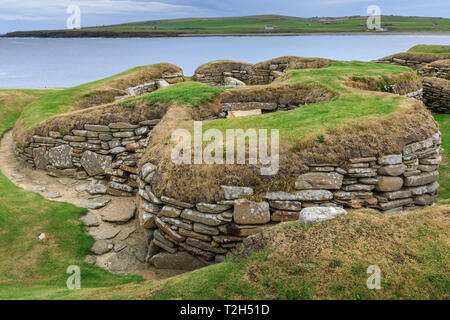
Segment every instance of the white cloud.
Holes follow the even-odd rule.
[[[42,17],[32,16],[34,17],[20,15],[10,14],[4,14],[0,13],[0,20],[7,21],[15,21],[19,20],[26,21],[46,21],[51,19],[47,17]]]
[[[373,3],[376,1],[374,0],[317,0],[312,3],[312,4],[317,6],[332,5],[345,5],[363,3]]]
[[[183,14],[190,15],[203,14],[203,10],[194,6],[173,4],[156,1],[145,1],[139,0],[135,1],[129,0],[56,0],[0,0],[0,8],[9,12],[0,14],[0,20],[13,20],[14,16],[18,20],[51,20],[60,18],[62,19],[66,17],[66,10],[68,6],[74,4],[79,6],[83,14],[98,14],[96,15],[143,13],[183,15]]]

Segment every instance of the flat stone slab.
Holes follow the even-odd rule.
[[[234,211],[234,219],[237,224],[249,225],[256,224],[264,224],[270,222],[271,217],[270,214],[269,203],[265,202],[258,202],[250,201],[245,199],[235,200]]]
[[[61,197],[61,194],[58,192],[49,192],[44,195],[46,197],[44,198],[51,199],[56,199]]]
[[[136,205],[134,200],[128,199],[123,199],[119,200],[114,200],[108,207],[103,210],[100,214],[103,221],[114,223],[123,223],[127,222],[133,218],[135,214],[136,210]]]
[[[12,174],[11,176],[11,180],[13,180],[18,181],[23,179],[24,177],[22,175],[16,174]]]
[[[326,190],[305,190],[301,191],[298,191],[294,193],[278,192],[269,192],[264,194],[263,197],[264,199],[272,201],[325,201],[333,199],[333,195],[330,191]]]
[[[378,191],[386,192],[390,192],[399,191],[403,186],[404,182],[403,178],[399,177],[381,176],[379,177],[378,178],[378,183],[376,189]]]
[[[347,215],[347,211],[342,208],[336,207],[309,207],[311,208],[306,208],[301,211],[299,218],[299,222],[306,224],[312,224],[319,223],[324,221],[331,220],[343,215]]]
[[[56,147],[49,150],[47,156],[48,161],[55,167],[60,169],[71,168],[73,167],[72,158],[72,156],[73,148],[67,145],[62,145],[57,147]]]
[[[301,211],[302,207],[302,206],[301,202],[295,201],[271,201],[270,204],[271,207],[277,209],[277,210],[288,211]]]
[[[33,186],[30,190],[34,192],[44,192],[46,191],[46,187],[44,186]]]
[[[223,222],[219,219],[218,218],[216,214],[208,214],[202,213],[198,211],[190,209],[185,209],[181,214],[182,218],[187,220],[204,224],[210,226],[217,226],[223,224]]]
[[[102,198],[96,198],[98,199],[94,199],[88,202],[88,208],[91,209],[95,210],[100,209],[104,207],[109,203],[112,201],[110,199]]]
[[[88,214],[84,216],[81,218],[80,219],[84,224],[85,226],[90,227],[94,227],[99,226],[99,222],[98,220],[93,214],[89,213]]]
[[[95,242],[92,248],[92,251],[97,255],[101,255],[107,253],[112,250],[114,246],[113,245],[110,241],[106,240],[100,240]]]
[[[439,178],[439,174],[438,170],[433,172],[428,172],[420,174],[420,175],[408,177],[405,180],[405,186],[412,187],[420,186],[430,184],[437,181]]]
[[[343,181],[343,175],[335,172],[331,172],[327,173],[323,172],[311,172],[302,175],[298,178],[295,184],[295,188],[298,190],[319,189],[328,190],[338,190],[341,188]]]
[[[75,188],[75,190],[79,193],[83,193],[81,192],[87,191],[87,190],[89,187],[89,185],[87,184],[79,184],[81,185],[77,185]]]
[[[251,196],[254,192],[252,188],[248,187],[244,187],[226,186],[221,186],[222,189],[226,200],[233,200],[248,197],[246,196]]]
[[[260,115],[262,114],[262,110],[260,109],[255,109],[253,110],[249,110],[233,111],[229,111],[227,117],[229,119],[234,118],[245,117],[255,115]]]
[[[205,266],[205,263],[201,262],[198,258],[186,252],[182,251],[181,252],[177,252],[173,254],[166,252],[162,252],[155,255],[148,261],[154,266],[159,269],[185,270],[190,271],[200,268]]]
[[[120,231],[120,229],[112,228],[107,230],[106,230],[94,236],[95,239],[98,240],[102,240],[111,239],[115,237]]]
[[[85,151],[80,161],[80,163],[86,171],[90,176],[94,176],[104,174],[105,169],[111,165],[112,161],[112,157],[98,154],[94,152],[89,151]]]
[[[114,272],[123,272],[132,268],[135,263],[135,258],[132,252],[129,248],[124,248],[112,256],[108,259],[107,264],[108,269]]]
[[[88,186],[86,190],[88,193],[92,195],[105,194],[107,193],[107,188],[105,185],[101,184],[92,184]]]
[[[197,210],[201,212],[213,214],[216,214],[221,213],[232,208],[232,205],[220,204],[199,203],[198,203],[196,206]]]

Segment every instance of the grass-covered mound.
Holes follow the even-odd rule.
[[[30,90],[26,89],[22,90],[14,90],[0,89],[0,130],[1,134],[14,125],[15,122],[19,117],[26,106],[38,98],[55,91],[51,90]]]
[[[158,196],[164,195],[193,203],[219,201],[221,196],[220,185],[232,185],[251,186],[259,192],[277,190],[292,191],[294,178],[307,170],[306,164],[317,163],[341,163],[351,158],[400,153],[404,145],[429,138],[439,130],[430,113],[416,100],[403,98],[389,93],[403,94],[420,89],[420,84],[417,75],[408,68],[384,64],[361,62],[332,62],[318,69],[291,70],[271,84],[238,88],[214,87],[195,82],[179,83],[142,96],[67,113],[47,119],[34,128],[25,132],[20,131],[22,123],[34,109],[38,114],[42,107],[40,103],[53,94],[44,96],[28,106],[15,128],[15,139],[21,147],[26,147],[32,140],[34,134],[45,136],[51,131],[66,133],[73,129],[83,129],[84,124],[105,124],[122,121],[134,123],[150,119],[163,119],[152,132],[150,144],[141,163],[151,162],[158,166],[158,172],[151,186]],[[260,176],[260,167],[245,165],[175,165],[170,158],[174,143],[169,141],[174,130],[184,128],[192,130],[193,121],[217,117],[222,112],[222,102],[270,102],[278,104],[299,106],[291,111],[265,113],[259,116],[208,121],[203,122],[203,130],[217,129],[225,133],[225,129],[278,129],[280,133],[280,168],[276,176]],[[57,107],[55,113],[62,112]]]
[[[408,50],[408,52],[417,53],[423,53],[442,54],[450,54],[450,45],[416,45]]]
[[[14,128],[15,139],[20,145],[25,146],[32,142],[31,139],[34,134],[47,135],[49,131],[55,131],[63,133],[67,133],[81,123],[104,116],[105,121],[114,122],[115,115],[118,110],[110,107],[104,108],[92,108],[96,106],[112,104],[115,100],[115,97],[128,95],[125,89],[160,79],[165,75],[170,75],[182,72],[180,68],[167,62],[146,66],[136,67],[107,78],[70,88],[52,91],[29,104],[23,111]],[[64,116],[58,119],[59,114]],[[129,117],[129,114],[122,117]],[[72,111],[76,114],[71,115]]]
[[[448,246],[450,183],[450,115],[434,115],[441,127],[443,147],[446,151],[440,173],[439,206],[418,211],[402,213],[393,217],[362,211],[353,212],[347,217],[308,228],[294,224],[279,225],[276,230],[265,234],[266,246],[262,251],[230,259],[223,263],[158,282],[135,283],[141,280],[136,277],[120,277],[83,263],[83,257],[87,252],[92,239],[84,234],[77,217],[84,211],[70,205],[51,202],[31,193],[22,191],[0,174],[0,297],[23,299],[206,299],[234,298],[251,299],[263,298],[278,299],[449,299]],[[12,126],[25,106],[29,103],[28,96],[38,97],[52,91],[20,90],[0,90],[0,133]],[[69,263],[80,265],[82,269],[82,290],[67,291],[65,268]],[[365,285],[368,275],[365,270],[372,264],[380,265],[382,273],[382,290],[368,291]],[[168,110],[174,115],[201,108],[177,108]],[[36,234],[46,232],[50,241],[43,243],[37,241]],[[333,119],[334,114],[323,113],[319,119]],[[395,71],[404,72],[402,68],[392,66]],[[386,71],[381,65],[377,72]],[[343,110],[350,111],[349,106],[343,106]]]
[[[94,242],[93,238],[85,233],[82,223],[77,218],[86,213],[86,209],[63,203],[46,200],[38,194],[24,191],[16,186],[6,177],[0,173],[0,299],[47,299],[62,298],[71,293],[66,287],[67,274],[66,270],[69,265],[79,265],[82,273],[82,286],[86,288],[108,287],[131,282],[135,283],[143,280],[138,276],[117,276],[84,262],[85,256],[90,253],[90,248]],[[0,139],[6,130],[12,127],[25,107],[40,97],[54,94],[53,90],[0,90]],[[47,237],[44,241],[39,241],[37,236],[41,233],[45,233]]]
[[[383,58],[378,61],[389,61],[396,64],[407,65],[412,68],[415,69],[419,68],[427,64],[440,60],[450,59],[450,46],[442,45],[419,45],[411,48],[408,52],[404,52],[391,55]]]
[[[269,69],[270,65],[282,63],[287,63],[289,70],[302,69],[318,69],[331,63],[333,60],[322,58],[314,58],[291,56],[286,56],[284,57],[280,57],[268,60],[255,64],[253,67],[254,70],[263,69]]]
[[[269,69],[270,65],[287,64],[288,69],[292,70],[297,69],[303,69],[320,68],[334,61],[333,60],[321,58],[309,58],[293,56],[285,56],[264,61],[253,65],[248,63],[230,60],[219,60],[208,62],[200,66],[196,69],[195,74],[202,73],[222,74],[224,72],[235,70],[244,70],[249,71],[249,73],[257,71],[261,69]]]
[[[112,102],[116,96],[126,95],[125,89],[162,78],[162,74],[173,74],[181,71],[181,69],[169,63],[162,63],[153,65],[137,67],[107,78],[74,87],[56,91],[51,94],[46,95],[30,104],[23,112],[20,119],[23,123],[24,128],[27,130],[36,127],[44,120],[56,115],[62,114]]]
[[[213,61],[205,63],[199,66],[195,71],[195,73],[204,72],[218,73],[222,73],[228,71],[233,70],[248,69],[252,67],[252,64],[248,63],[231,60],[215,60],[217,61]]]
[[[395,85],[398,80],[401,90],[408,92],[417,90],[419,84],[417,76],[408,68],[391,65],[359,62],[334,62],[320,69],[291,70],[281,79],[267,86],[259,86],[225,90],[215,100],[198,109],[173,106],[152,133],[153,138],[141,163],[151,162],[158,166],[157,176],[152,183],[152,188],[159,196],[164,195],[190,202],[211,202],[221,200],[220,185],[229,185],[250,186],[261,192],[271,190],[292,190],[295,177],[305,172],[307,163],[340,163],[351,158],[374,156],[399,153],[405,145],[428,138],[439,130],[431,115],[418,101],[390,94],[389,86],[383,93],[356,89],[355,87],[369,88],[354,79],[370,79],[376,83]],[[265,98],[263,92],[282,90],[288,86],[295,87],[294,91],[307,87],[306,94],[315,90],[320,93],[316,97],[325,98],[289,111],[266,113],[262,115],[231,119],[221,119],[203,122],[203,130],[217,129],[225,133],[226,129],[280,129],[280,169],[277,175],[268,177],[260,176],[258,166],[238,165],[176,165],[172,163],[170,156],[174,144],[169,141],[172,133],[175,129],[182,128],[192,130],[193,120],[203,108],[220,110],[220,102],[231,95],[240,93],[243,98],[253,94],[256,100]],[[381,91],[377,85],[371,89]]]
[[[392,216],[388,216],[369,211],[354,211],[345,217],[309,227],[302,226],[296,222],[282,224],[265,231],[256,243],[259,250],[247,250],[237,256],[231,257],[225,262],[158,282],[147,282],[137,285],[118,286],[109,290],[107,294],[101,289],[88,290],[74,293],[76,298],[97,297],[116,299],[297,299],[347,299],[351,300],[382,299],[440,299],[445,300],[450,298],[449,248],[450,206],[441,206],[415,211],[409,211]],[[381,290],[369,290],[365,284],[369,276],[366,272],[370,265],[378,265],[381,270]]]
[[[441,68],[450,68],[450,59],[445,59],[441,60],[438,60],[429,64],[428,66],[430,67]]]
[[[27,130],[23,128],[23,117],[27,117],[24,113],[39,112],[41,106],[39,103],[43,100],[37,100],[32,104],[28,105],[25,111],[14,127],[14,139],[22,148],[27,146],[31,143],[33,135],[47,136],[50,131],[60,132],[63,135],[67,134],[73,129],[83,129],[85,124],[96,124],[107,125],[113,122],[123,122],[138,123],[142,121],[153,119],[160,119],[166,114],[168,107],[175,104],[184,106],[198,110],[200,105],[205,105],[209,102],[213,101],[216,96],[227,88],[221,87],[210,87],[200,83],[192,82],[182,82],[163,89],[160,89],[149,94],[138,97],[122,100],[118,102],[108,103],[97,106],[53,116],[44,120],[34,127]],[[218,110],[211,111],[207,108],[202,108],[200,112],[209,115]],[[43,97],[49,100],[49,94]]]

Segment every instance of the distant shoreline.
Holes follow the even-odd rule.
[[[418,36],[450,36],[450,31],[416,32],[403,31],[391,32],[387,31],[383,32],[320,32],[298,33],[248,33],[210,34],[184,34],[168,33],[164,34],[156,33],[146,33],[142,32],[134,33],[125,32],[123,33],[101,32],[81,32],[75,35],[73,31],[52,32],[30,31],[28,32],[16,32],[0,35],[0,38],[70,38],[74,39],[79,38],[178,38],[201,37],[250,37],[303,36],[371,36],[376,35],[380,36],[387,35]]]

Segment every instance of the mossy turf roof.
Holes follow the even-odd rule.
[[[93,242],[90,236],[85,235],[78,218],[85,210],[69,205],[45,200],[41,196],[21,190],[0,173],[0,251],[0,298],[7,299],[328,299],[449,299],[448,219],[450,190],[449,160],[450,152],[450,115],[434,115],[441,125],[443,136],[443,146],[446,151],[444,163],[440,170],[442,188],[439,195],[442,205],[390,217],[365,210],[350,213],[347,217],[307,228],[291,223],[283,224],[267,235],[267,246],[263,251],[228,258],[226,262],[162,281],[149,280],[143,283],[138,276],[116,276],[82,261]],[[14,124],[22,109],[28,102],[49,91],[11,90],[0,90],[0,135]],[[367,279],[366,269],[375,261],[380,261],[382,270],[387,270],[382,290],[367,290],[364,283]],[[64,272],[69,264],[81,265],[83,275],[82,290],[68,290],[65,285],[68,275]],[[42,243],[35,241],[38,232],[45,232],[51,242]],[[394,233],[401,236],[392,241],[387,241]],[[336,248],[336,238],[340,244]]]
[[[408,68],[390,65],[367,62],[334,62],[320,69],[290,70],[283,82],[292,84],[301,83],[317,86],[321,86],[339,92],[339,96],[329,101],[303,106],[287,112],[278,112],[241,118],[225,119],[210,121],[204,125],[204,131],[213,128],[222,130],[239,128],[244,129],[252,128],[257,129],[265,129],[272,128],[280,129],[280,135],[281,141],[294,143],[303,137],[313,135],[319,135],[342,125],[347,121],[353,121],[357,119],[367,119],[388,114],[397,111],[400,97],[392,95],[363,94],[343,85],[344,80],[352,77],[365,78],[384,76],[384,79],[389,79],[389,76],[412,73]]]
[[[408,52],[417,53],[424,53],[443,54],[450,54],[450,45],[416,45],[408,50]]]
[[[106,78],[66,89],[53,90],[35,101],[25,108],[20,118],[23,122],[25,129],[30,129],[35,127],[45,120],[53,116],[90,107],[97,105],[114,101],[114,96],[126,95],[125,89],[151,80],[160,77],[163,71],[176,72],[181,70],[177,67],[173,65],[165,63],[136,67]]]
[[[216,87],[208,86],[204,84],[196,82],[185,82],[176,84],[170,86],[139,97],[128,99],[118,103],[119,105],[132,108],[139,104],[145,104],[150,107],[158,103],[173,103],[192,108],[200,108],[201,105],[207,102],[212,102],[216,98],[219,93],[227,89],[226,87]]]
[[[219,185],[226,184],[252,186],[259,192],[280,190],[280,182],[285,190],[290,190],[292,183],[291,178],[305,172],[307,163],[342,163],[353,157],[372,156],[399,153],[406,144],[426,139],[440,130],[429,112],[416,100],[401,97],[392,93],[410,92],[418,90],[421,85],[418,77],[410,68],[371,62],[348,61],[331,63],[319,69],[290,70],[282,77],[270,84],[237,88],[215,87],[191,81],[175,84],[142,96],[60,115],[47,120],[32,130],[21,131],[19,121],[16,125],[14,133],[19,146],[26,147],[34,134],[45,135],[50,131],[67,132],[75,128],[80,129],[87,123],[108,124],[112,122],[129,121],[135,123],[148,119],[162,118],[161,122],[153,129],[151,142],[140,162],[156,163],[162,178],[152,187],[158,196],[164,195],[190,202],[201,202],[218,201]],[[241,101],[271,102],[283,95],[311,96],[303,102],[299,101],[292,110],[267,113],[260,115],[231,119],[203,120],[203,130],[218,129],[224,133],[228,129],[279,129],[280,142],[280,167],[277,176],[260,177],[259,168],[243,165],[189,166],[180,170],[171,163],[170,154],[174,144],[169,141],[173,131],[177,129],[193,130],[193,120],[207,119],[218,115],[222,108],[222,99],[233,97],[235,103]],[[35,101],[24,111],[32,113],[33,107],[42,112],[41,101],[49,101],[56,92]],[[66,90],[76,96],[77,89]],[[53,112],[61,112],[60,105]]]

